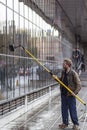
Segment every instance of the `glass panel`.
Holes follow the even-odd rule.
[[[25,39],[26,39],[26,35],[25,35],[25,28],[24,28],[24,18],[20,16],[20,24],[19,25],[20,25],[20,44],[25,47]],[[25,51],[20,48],[20,56],[25,57]],[[23,68],[24,68],[24,60],[22,59],[22,61],[20,61],[20,65],[22,65]],[[21,63],[22,62],[22,63]]]
[[[15,25],[14,23],[15,27],[14,25],[15,29],[15,32],[16,34],[19,29],[19,15],[15,13],[14,14],[14,21]]]
[[[29,23],[29,27],[30,33],[30,37],[32,37],[32,27],[33,25],[30,21]]]
[[[13,99],[15,96],[15,86],[14,77],[16,76],[15,73],[15,65],[14,58],[8,57],[6,57],[7,71],[7,80],[6,78],[7,86],[8,86],[7,89],[7,94],[8,96],[7,97],[9,98],[9,91],[11,91],[12,97]],[[7,9],[7,46],[9,46],[9,44],[14,44],[15,29],[15,21],[13,19],[13,11],[8,8]],[[13,52],[10,52],[8,49],[7,52],[8,54],[12,54],[11,53]]]
[[[31,41],[32,33],[32,23],[30,21],[28,24],[28,49],[31,50],[32,46],[32,39]]]
[[[54,28],[54,37],[58,37],[58,30],[55,30]]]
[[[7,10],[7,44],[13,44],[14,42],[14,36],[13,38],[14,28],[13,29],[15,22],[14,20],[13,22],[13,14],[12,10],[8,9]],[[9,54],[9,51],[8,52]]]
[[[42,22],[42,26],[43,30],[46,30],[47,25],[45,21],[43,19]]]
[[[1,94],[0,92],[2,99],[1,99],[2,101],[5,97],[6,99],[6,84],[5,80],[6,76],[5,73],[6,75],[6,68],[5,70],[6,63],[6,59],[4,55],[3,57],[3,52],[5,55],[6,51],[5,53],[6,49],[4,47],[6,44],[6,7],[0,3],[0,90]],[[3,16],[2,14],[3,11]],[[5,92],[4,94],[2,93]]]
[[[24,6],[23,2],[19,2],[20,9],[20,13],[23,17],[24,13]]]
[[[25,20],[25,31],[28,32],[28,22],[29,21]]]
[[[33,23],[36,24],[36,14],[33,10],[33,15],[32,13],[33,17]]]
[[[26,89],[25,88],[25,64],[26,60],[25,62],[26,59],[24,57],[26,56],[25,53],[26,55],[25,51],[20,48],[20,54],[19,54],[22,58],[19,59],[19,75],[20,89],[20,96],[21,94],[25,93]],[[24,18],[20,16],[20,21],[19,25],[20,29],[20,44],[25,47],[25,43],[26,37],[25,29]],[[21,76],[24,76],[22,78],[23,84],[21,84]],[[21,92],[22,89],[22,93]],[[22,88],[22,87],[23,87],[24,88]]]
[[[7,0],[7,6],[11,8],[13,8],[13,2],[15,1],[11,0]]]
[[[2,3],[6,4],[6,0],[0,0],[1,3],[2,1]]]
[[[23,17],[20,16],[20,31],[23,32],[24,30],[24,21]]]
[[[39,26],[40,20],[40,18],[38,14],[36,14],[36,25]]]
[[[28,8],[25,4],[25,16],[28,20]]]
[[[38,27],[36,32],[37,42],[37,56],[40,60],[40,29]]]
[[[31,14],[33,14],[31,8],[29,8],[29,19],[32,23],[33,19],[33,15]]]
[[[35,57],[37,57],[37,53],[36,42],[36,27],[37,26],[33,25],[32,32],[32,52]]]
[[[25,46],[27,49],[28,45],[28,39],[29,35],[28,37],[29,33],[28,35],[29,31],[28,22],[29,21],[25,20],[25,36],[26,34],[25,42]]]
[[[6,33],[6,7],[4,5],[0,4],[0,34]],[[2,14],[3,11],[3,16]]]
[[[19,10],[19,4],[18,0],[14,0],[14,9],[17,13]]]
[[[14,31],[15,29],[14,34],[14,42],[15,46],[18,46],[20,43],[19,37],[20,37],[19,24],[19,15],[15,13],[14,14]],[[19,52],[19,48],[17,48],[15,52],[14,50],[14,54],[17,55],[18,55],[20,51]]]
[[[39,25],[41,29],[43,26],[43,21],[41,17],[40,18],[40,22]],[[45,27],[46,27],[46,26],[45,25]]]

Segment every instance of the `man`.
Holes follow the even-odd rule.
[[[73,124],[74,124],[73,126],[73,130],[80,130],[79,127],[78,119],[77,115],[76,104],[76,98],[62,86],[60,86],[61,94],[61,105],[62,121],[63,123],[59,125],[59,128],[64,129],[67,127],[68,127],[68,122],[69,124],[68,117],[68,111],[69,109],[71,119]],[[63,65],[63,69],[62,73],[61,78],[60,80],[67,86],[76,94],[78,94],[78,93],[81,88],[81,83],[78,75],[72,68],[72,62],[71,60],[67,58],[67,59],[64,60]]]
[[[75,66],[72,66],[76,69],[74,70],[78,70],[78,68],[80,64],[82,55],[79,49],[77,48],[73,50],[72,55],[73,65]]]

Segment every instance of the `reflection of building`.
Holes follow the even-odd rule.
[[[5,41],[2,39],[4,39],[4,35],[2,34],[0,34],[0,47],[4,44],[3,42]],[[3,52],[3,48],[0,48],[0,52],[1,54]]]
[[[9,21],[7,25],[7,36],[5,35],[6,33],[6,26],[3,26],[3,30],[4,34],[0,34],[3,36],[1,37],[6,37],[7,38],[7,42],[8,46],[10,44],[14,44],[16,47],[18,44],[25,45],[26,47],[27,43],[27,35],[24,30],[22,30],[20,31],[19,29],[16,31],[15,19],[14,21],[12,20],[13,21]],[[4,42],[3,41],[2,39],[3,44],[2,42],[2,46],[3,45],[7,44]]]
[[[15,27],[15,21],[11,20],[12,21],[8,21],[7,26],[5,26],[7,25],[3,26],[3,32],[2,36],[3,35],[5,40],[2,41],[4,41],[3,44],[3,45],[8,46],[10,44],[14,44],[15,34],[15,29],[16,25]]]
[[[12,44],[14,44],[16,46],[19,44],[23,45],[26,49],[28,45],[28,49],[36,56],[39,56],[37,57],[44,60],[48,60],[53,59],[58,61],[59,59],[58,55],[60,54],[60,42],[58,42],[58,38],[57,36],[55,37],[52,36],[52,33],[50,29],[46,30],[48,31],[46,32],[39,30],[38,31],[35,29],[32,30],[30,29],[26,31],[21,29],[22,30],[18,29],[15,28],[17,28],[15,24],[16,22],[12,20],[13,21],[9,21],[8,24],[7,29],[8,27],[7,34],[7,45]],[[16,50],[16,55],[20,55],[25,56],[25,55],[24,51],[22,51],[19,49]],[[6,29],[5,31],[6,27],[4,25],[3,28],[3,32],[6,33]],[[2,44],[6,44],[4,43],[6,42],[2,43]],[[2,36],[4,35],[3,33]],[[35,51],[36,49],[36,53]]]
[[[28,50],[37,58],[43,60],[41,61],[46,60],[48,63],[48,60],[54,61],[55,60],[60,63],[60,59],[62,56],[62,48],[61,39],[59,42],[58,35],[55,35],[56,31],[58,32],[58,28],[56,28],[55,23],[58,20],[54,21],[52,20],[55,18],[56,8],[56,1],[54,0],[39,0],[41,1],[35,0],[0,0],[0,14],[3,12],[3,15],[0,15],[0,41],[0,45],[5,45],[6,48],[0,51],[1,58],[4,59],[7,69],[8,70],[10,64],[12,67],[13,72],[14,73],[10,72],[13,76],[13,80],[10,81],[13,83],[9,85],[12,87],[12,84],[14,85],[12,89],[13,96],[14,98],[16,94],[15,93],[14,76],[15,78],[14,71],[20,72],[19,71],[19,69],[22,65],[25,70],[26,70],[27,67],[35,65],[35,63],[38,64],[30,58],[32,56],[28,56],[22,48],[17,48],[14,52],[10,52],[8,48],[9,44],[14,44],[14,46],[18,46],[20,44],[26,48]],[[9,81],[7,77],[5,84],[7,92],[9,90],[8,87],[10,86],[7,86]],[[20,86],[19,89],[19,95],[17,96],[21,95]],[[9,97],[8,92],[6,94],[8,98]],[[10,74],[5,75],[8,77]],[[56,30],[55,32],[54,34],[54,30]],[[25,80],[24,78],[24,82],[25,84]],[[60,18],[61,20],[61,15]],[[24,92],[25,94],[25,89]]]
[[[62,53],[61,42],[58,41],[58,38],[50,36],[48,37],[43,37],[43,41],[42,39],[41,42],[43,44],[39,44],[39,40],[40,40],[38,37],[37,41],[38,54],[39,53],[38,55],[40,56],[40,59],[47,60],[52,60],[59,61],[60,56]]]
[[[11,20],[12,21],[9,21],[8,29],[9,27],[8,31],[10,32],[7,33],[11,34],[15,34],[15,21]]]

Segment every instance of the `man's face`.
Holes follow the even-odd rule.
[[[63,67],[66,71],[68,67],[69,67],[65,61],[63,63]]]

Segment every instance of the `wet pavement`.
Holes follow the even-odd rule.
[[[59,124],[61,123],[61,107],[60,96],[58,95],[54,97],[49,99],[49,101],[42,105],[37,107],[34,109],[32,109],[32,113],[28,112],[24,114],[18,118],[14,120],[8,124],[4,126],[5,127],[0,130],[59,130],[58,125]],[[77,108],[79,120],[80,125],[81,129],[82,130],[86,130],[87,128],[87,113],[85,111],[85,106],[78,101],[77,102]],[[79,97],[85,101],[87,104],[87,89],[86,87],[82,87],[82,89],[79,94]],[[72,130],[73,125],[70,119],[70,122],[69,127],[65,130]]]

